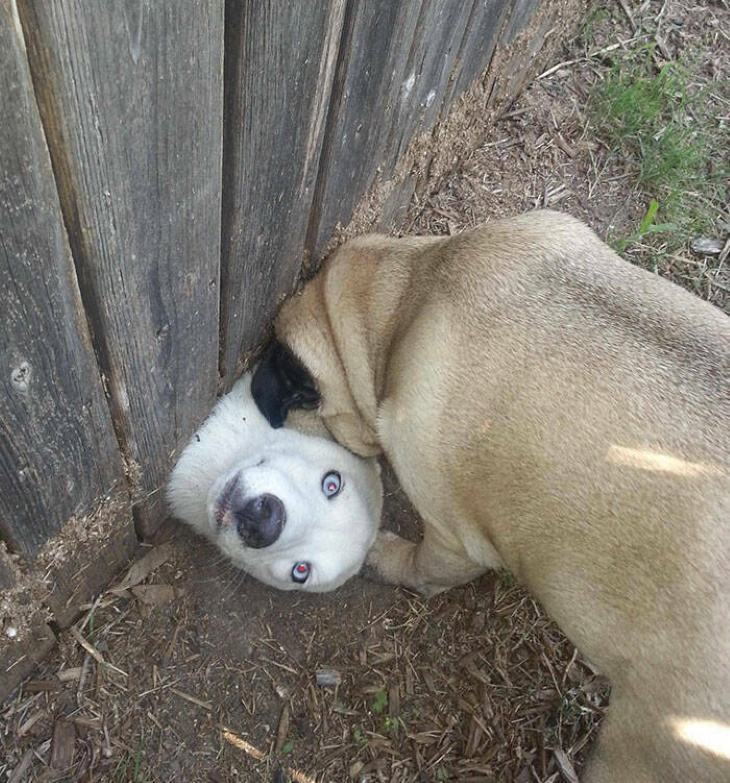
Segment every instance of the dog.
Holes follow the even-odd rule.
[[[382,502],[380,471],[376,460],[358,458],[330,439],[314,437],[289,429],[272,429],[256,407],[251,395],[251,374],[247,374],[222,398],[183,452],[167,483],[167,499],[173,514],[216,545],[237,566],[263,582],[278,589],[323,592],[335,589],[360,570],[379,527]]]
[[[271,424],[281,425],[290,409],[315,407],[335,439],[363,457],[384,452],[424,522],[423,538],[418,545],[381,531],[367,560],[385,581],[404,585],[428,595],[475,578],[490,568],[507,567],[539,601],[581,652],[609,678],[612,686],[611,703],[584,781],[730,781],[730,320],[718,309],[673,284],[622,260],[581,221],[546,209],[491,223],[456,236],[392,238],[369,234],[341,245],[300,293],[285,301],[275,319],[275,346],[254,377],[254,398]]]

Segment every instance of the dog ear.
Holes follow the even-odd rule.
[[[258,408],[274,429],[283,426],[288,411],[295,408],[314,409],[319,405],[320,397],[313,378],[305,367],[289,348],[276,340],[263,360],[257,367],[252,378],[251,392]]]

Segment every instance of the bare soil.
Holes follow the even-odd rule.
[[[361,781],[576,781],[607,705],[608,687],[508,573],[495,573],[427,601],[401,590],[356,578],[334,593],[318,596],[279,593],[260,584],[225,563],[211,547],[176,525],[169,525],[167,542],[155,545],[117,588],[99,597],[39,671],[2,708],[0,727],[0,773],[8,781]],[[493,217],[541,206],[560,208],[584,219],[600,233],[630,234],[646,212],[646,196],[636,189],[633,171],[594,135],[586,108],[594,83],[610,64],[607,57],[588,57],[584,41],[573,41],[550,73],[539,79],[489,132],[483,144],[411,211],[408,232],[451,233]],[[663,22],[662,43],[671,57],[689,48],[713,61],[717,80],[727,80],[730,60],[728,3],[612,2],[594,4],[608,10],[592,36],[591,48],[631,46],[643,20]],[[722,306],[730,283],[722,270],[698,285],[696,270],[705,260],[686,251],[661,270]],[[418,519],[388,473],[385,525],[417,536]]]

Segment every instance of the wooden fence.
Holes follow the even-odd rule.
[[[347,224],[358,202],[376,183],[391,180],[411,141],[445,118],[457,98],[479,77],[493,99],[509,100],[549,32],[558,39],[580,0],[71,0],[1,0],[0,7],[0,531],[0,585],[4,649],[0,668],[14,664],[13,683],[54,640],[51,626],[72,623],[80,603],[100,589],[166,515],[161,489],[177,452],[240,369],[242,357],[258,343],[280,297],[292,288],[304,259],[319,259],[337,224]],[[392,225],[418,183],[405,175],[379,210],[383,225]],[[495,77],[495,55],[511,52],[511,71],[501,82]],[[519,33],[520,48],[509,47]]]

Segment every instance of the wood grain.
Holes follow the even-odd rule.
[[[285,0],[263,0],[253,3],[230,2],[227,9],[226,106],[224,177],[224,210],[222,240],[223,318],[224,346],[221,363],[228,385],[233,381],[240,358],[260,340],[280,297],[291,290],[300,268],[340,40],[346,0],[314,0],[302,4]]]
[[[510,6],[509,0],[493,0],[489,2],[454,3],[449,0],[422,0],[406,3],[373,0],[367,3],[354,3],[344,33],[338,73],[307,243],[307,253],[316,259],[320,257],[337,223],[347,224],[355,205],[377,178],[388,181],[413,136],[430,128],[451,105],[456,96],[482,72],[492,54],[503,17]]]
[[[133,485],[136,519],[145,535],[159,524],[166,512],[161,492],[176,448],[184,443],[211,407],[215,396],[218,341],[223,14],[223,0],[112,1],[99,4],[85,0],[23,0],[21,9],[36,93],[46,132],[94,345],[107,385],[117,433]]]
[[[68,519],[85,516],[104,496],[124,494],[123,470],[90,341],[49,158],[33,94],[22,35],[12,4],[0,4],[0,172],[0,368],[0,534],[12,549],[32,559],[47,539],[59,532]]]

